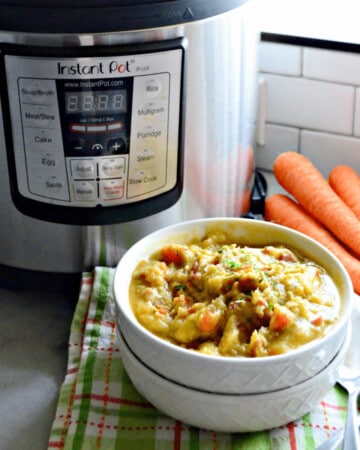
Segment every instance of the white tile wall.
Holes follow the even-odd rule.
[[[359,54],[338,51],[317,49],[311,48],[303,49],[303,73],[304,77],[341,83],[351,85],[360,85],[360,59]]]
[[[265,123],[258,126],[263,130],[264,145],[257,144],[255,154],[257,167],[271,171],[274,160],[279,153],[290,150],[302,153],[309,157],[326,176],[335,164],[348,164],[360,172],[360,46],[359,53],[272,42],[260,42],[259,78],[265,82],[266,88],[262,90],[265,94]]]
[[[299,77],[288,77],[280,75],[263,74],[267,84],[267,120],[269,123],[280,124],[297,127],[301,129],[313,129],[349,135],[352,133],[353,114],[354,106],[354,88],[350,86],[326,82]]]
[[[289,75],[300,76],[302,68],[301,59],[302,61],[302,49],[297,46],[280,44],[276,44],[269,42],[262,42],[259,49],[260,61],[260,69],[265,72],[276,73],[280,73],[284,75]],[[278,56],[274,59],[274,52]]]

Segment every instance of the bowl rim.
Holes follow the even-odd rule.
[[[122,332],[118,329],[118,336],[120,343],[120,356],[121,354],[121,350],[125,345],[125,350],[138,366],[141,366],[143,370],[147,371],[152,377],[156,378],[161,382],[174,387],[181,391],[189,393],[196,393],[204,398],[215,397],[219,399],[229,399],[233,398],[250,399],[266,401],[274,395],[280,395],[285,392],[289,395],[298,390],[302,391],[308,383],[312,383],[316,378],[320,378],[332,370],[344,359],[349,347],[351,340],[352,328],[350,325],[338,351],[324,368],[312,376],[296,384],[279,389],[269,391],[254,393],[243,393],[239,394],[233,393],[227,393],[201,390],[194,387],[181,384],[160,374],[145,364],[132,350],[126,340]]]
[[[128,290],[129,282],[125,287],[118,282],[123,267],[134,252],[144,247],[144,243],[150,240],[155,241],[165,235],[178,236],[185,232],[183,230],[175,232],[180,228],[189,227],[204,226],[213,223],[245,223],[249,225],[254,223],[254,219],[231,217],[213,217],[179,222],[159,229],[145,236],[132,245],[125,253],[116,266],[113,284],[114,297],[117,314],[148,339],[155,344],[187,358],[202,360],[214,364],[238,365],[240,360],[242,365],[261,365],[270,361],[275,364],[284,360],[288,360],[310,352],[322,342],[334,333],[337,329],[341,328],[349,322],[352,307],[351,297],[353,293],[351,280],[349,275],[341,261],[321,243],[302,233],[285,226],[271,222],[256,220],[257,226],[280,231],[300,239],[321,250],[337,268],[344,282],[342,288],[344,292],[344,299],[342,303],[341,315],[330,331],[322,336],[285,353],[276,355],[258,357],[209,355],[184,348],[160,337],[150,331],[138,322],[135,316],[129,317],[122,307],[122,303],[119,299],[118,290]],[[151,252],[155,252],[157,247],[152,247]]]

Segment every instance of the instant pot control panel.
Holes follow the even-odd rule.
[[[1,47],[3,71],[6,81],[1,93],[13,200],[21,212],[42,219],[64,223],[100,224],[122,222],[143,217],[165,209],[175,203],[181,194],[182,182],[182,121],[184,46],[180,40],[128,47],[106,48],[48,49],[8,46]]]

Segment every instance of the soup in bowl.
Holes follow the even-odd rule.
[[[349,276],[339,261],[326,249],[315,241],[293,230],[267,222],[232,218],[216,218],[185,222],[162,229],[145,237],[128,250],[117,267],[114,283],[118,325],[129,347],[142,362],[160,375],[183,385],[206,391],[230,394],[246,394],[280,389],[299,383],[321,371],[335,355],[344,340],[350,316],[352,288]]]

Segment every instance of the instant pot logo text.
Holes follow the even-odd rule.
[[[96,64],[86,64],[78,63],[70,65],[59,63],[57,64],[58,74],[63,75],[87,75],[110,74],[120,74],[127,73],[131,72],[131,62],[129,61],[121,62],[113,60],[107,64],[100,62]]]

